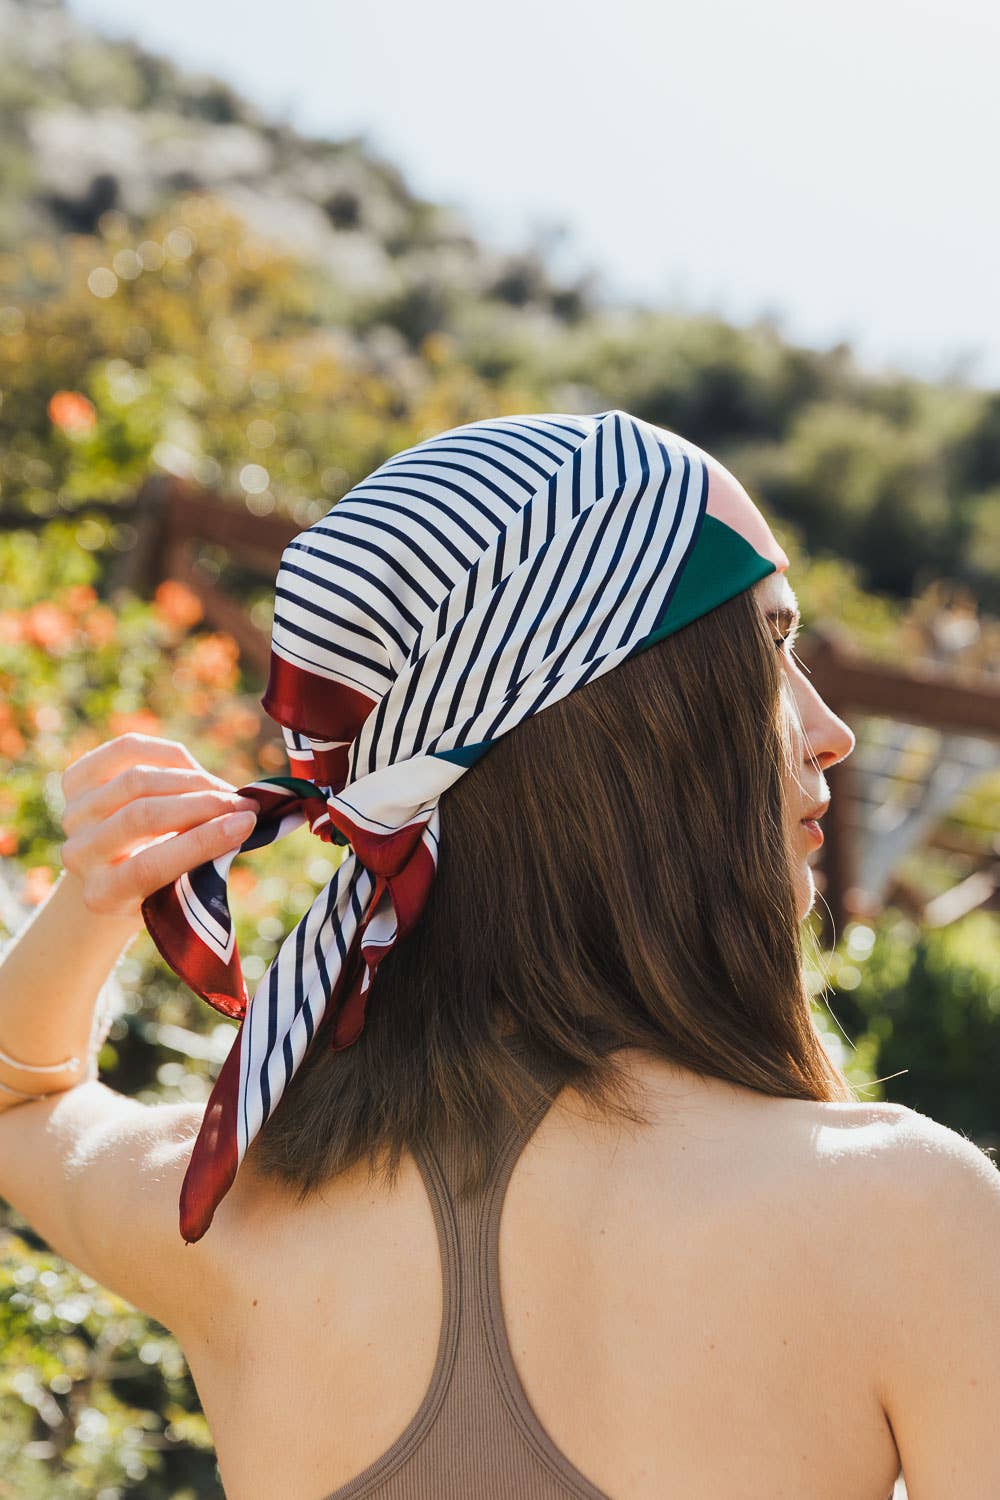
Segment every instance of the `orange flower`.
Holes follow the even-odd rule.
[[[238,703],[231,706],[224,716],[227,724],[232,730],[233,734],[239,738],[254,738],[260,729],[261,721],[260,715],[250,707],[243,704]]]
[[[74,633],[74,621],[66,611],[49,602],[40,602],[31,606],[24,617],[24,634],[26,639],[46,650],[50,650],[66,646],[72,640]]]
[[[40,905],[47,897],[55,882],[54,872],[47,866],[33,866],[26,871],[25,897],[29,905]]]
[[[203,687],[190,688],[190,674],[182,667],[175,670],[173,676],[174,684],[186,694],[178,703],[187,714],[195,718],[203,718],[210,714],[214,705],[213,695]]]
[[[66,758],[65,763],[67,767],[83,755],[103,742],[104,736],[95,728],[91,726],[82,726],[74,734],[66,746],[65,751]]]
[[[88,398],[76,391],[57,391],[50,399],[48,405],[48,414],[54,425],[66,433],[82,433],[91,430],[96,422],[96,410]]]
[[[110,644],[115,638],[117,630],[117,621],[114,612],[105,605],[97,605],[82,621],[83,629],[89,643],[98,647]]]
[[[12,725],[8,726],[0,726],[0,755],[10,760],[15,760],[23,754],[26,748],[25,740],[18,729]]]
[[[89,585],[82,584],[69,586],[63,590],[60,599],[63,607],[75,614],[82,613],[96,605],[98,596],[94,588]]]
[[[25,634],[25,625],[24,616],[14,611],[0,611],[0,643],[17,644],[23,641]]]
[[[237,679],[238,646],[234,639],[226,633],[219,632],[202,636],[196,641],[187,664],[195,680],[211,686],[227,689],[234,687]]]
[[[257,884],[257,876],[253,871],[247,868],[237,866],[232,869],[229,876],[229,885],[235,894],[242,896],[252,893]]]
[[[224,747],[254,739],[260,726],[260,720],[257,714],[240,703],[226,707],[219,715],[208,731],[208,736],[214,743]]]
[[[259,748],[257,758],[259,764],[264,771],[269,774],[279,773],[283,771],[287,772],[288,764],[287,756],[282,744],[275,741],[270,741],[265,743]]]
[[[13,708],[7,703],[0,700],[0,755],[13,760],[23,754],[26,747],[25,741],[17,725]]]
[[[162,735],[162,724],[160,718],[150,710],[142,709],[130,712],[120,712],[111,714],[109,718],[109,729],[112,737],[131,732],[158,736]]]
[[[227,758],[225,765],[225,775],[237,787],[250,784],[254,780],[256,775],[255,770],[248,758],[240,753]]]
[[[180,630],[188,629],[202,619],[204,612],[201,602],[196,594],[186,585],[178,580],[168,579],[159,584],[154,594],[154,607],[157,614],[162,621],[171,627]]]
[[[8,857],[16,854],[18,846],[18,837],[13,829],[6,827],[0,827],[0,856]]]

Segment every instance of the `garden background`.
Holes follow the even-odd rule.
[[[434,432],[495,413],[623,407],[704,445],[740,476],[785,540],[808,631],[826,631],[874,661],[913,661],[935,643],[958,679],[997,684],[1000,599],[1000,393],[864,371],[844,345],[821,351],[792,346],[767,319],[752,325],[604,303],[587,278],[556,278],[540,248],[500,253],[478,242],[454,211],[417,198],[397,171],[355,141],[314,141],[266,118],[223,83],[190,77],[132,43],[104,41],[57,5],[0,0],[0,937],[8,938],[49,890],[59,868],[61,772],[85,750],[130,728],[177,738],[234,786],[285,768],[280,737],[257,710],[263,680],[227,632],[208,626],[192,589],[169,578],[147,592],[127,584],[138,533],[130,504],[150,476],[170,475],[204,491],[206,504],[235,504],[306,527],[384,458]],[[816,924],[810,967],[817,1022],[832,1053],[869,1098],[902,1100],[987,1144],[1000,1140],[1000,933],[995,880],[1000,849],[1000,760],[990,746],[894,872],[896,895],[846,922],[830,946]],[[58,1259],[6,1208],[0,1220],[0,1496],[186,1499],[220,1495],[211,1444],[183,1358],[168,1333]],[[139,1098],[204,1100],[233,1032],[174,979],[144,936],[133,945],[111,982],[116,1017],[99,1062],[109,1084]],[[232,874],[246,977],[257,979],[337,858],[303,831]],[[240,597],[261,630],[269,628],[269,584],[240,570],[221,546],[203,546],[199,565]],[[941,735],[914,730],[889,768],[908,787],[941,767]],[[986,881],[974,909],[954,920],[922,921],[918,915],[973,872]]]

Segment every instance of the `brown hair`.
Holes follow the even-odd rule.
[[[610,1053],[633,1046],[689,1069],[775,1096],[819,1100],[852,1099],[850,1086],[822,1047],[803,984],[800,933],[790,869],[782,788],[789,745],[775,642],[754,595],[749,589],[538,713],[504,736],[442,797],[439,869],[426,907],[414,932],[383,960],[372,983],[364,1032],[353,1046],[335,1054],[329,1049],[329,1015],[252,1152],[258,1171],[308,1192],[363,1160],[393,1183],[403,1151],[447,1131],[467,1147],[466,1190],[482,1186],[500,1100],[521,1120],[538,1089],[499,1035],[512,1020],[528,1046],[553,1069],[557,1088],[571,1083],[587,1105],[644,1124]]]

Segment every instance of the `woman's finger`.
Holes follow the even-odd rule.
[[[227,791],[204,790],[176,795],[142,797],[130,802],[105,819],[84,826],[64,844],[62,854],[65,867],[81,875],[87,868],[103,864],[112,864],[131,855],[133,851],[166,834],[181,832],[229,812],[245,810],[255,813],[259,809],[251,800]]]
[[[158,842],[119,864],[101,867],[93,877],[85,899],[89,908],[100,912],[132,915],[138,912],[144,898],[198,865],[235,849],[248,838],[254,826],[255,818],[251,813],[237,813],[215,818],[191,830]]]
[[[194,758],[181,742],[133,732],[128,732],[112,739],[82,755],[65,770],[62,777],[62,789],[67,801],[83,792],[106,781],[128,766],[140,762],[156,765],[201,769]]]
[[[61,822],[67,835],[73,835],[89,825],[103,822],[129,803],[141,798],[166,796],[196,791],[236,792],[230,784],[199,769],[163,767],[137,763],[120,771],[109,780],[68,800]]]

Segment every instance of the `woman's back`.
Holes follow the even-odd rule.
[[[456,1196],[457,1160],[446,1144],[424,1168],[407,1156],[393,1192],[369,1185],[364,1168],[337,1180],[306,1206],[275,1205],[275,1185],[247,1175],[225,1220],[238,1245],[230,1300],[188,1354],[216,1443],[229,1500],[492,1497],[651,1500],[674,1494],[693,1500],[810,1495],[810,1500],[886,1500],[899,1470],[899,1455],[879,1395],[880,1305],[878,1144],[900,1116],[888,1107],[777,1099],[673,1069],[640,1052],[618,1054],[647,1088],[654,1123],[637,1130],[587,1116],[571,1089],[549,1106],[541,1090],[534,1128],[506,1133],[486,1195],[461,1203]]]

